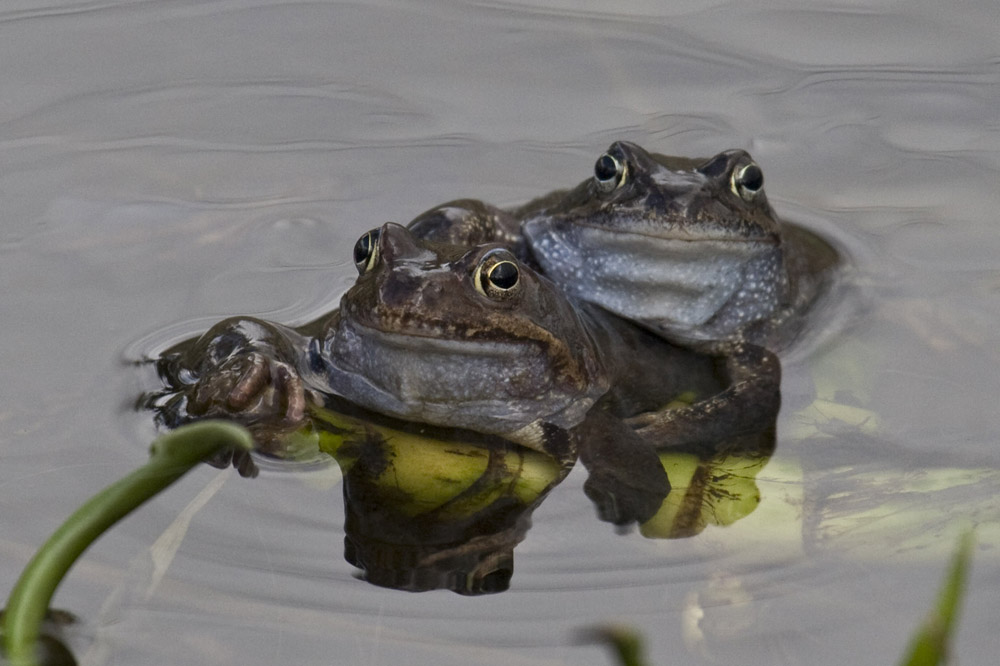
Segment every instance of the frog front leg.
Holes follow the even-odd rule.
[[[642,413],[627,420],[642,438],[657,448],[674,447],[691,447],[711,453],[725,447],[732,438],[746,433],[759,432],[774,426],[780,406],[781,365],[777,355],[761,346],[744,342],[718,343],[708,351],[719,358],[726,385],[721,392],[685,407]]]
[[[222,418],[231,419],[250,427],[259,446],[278,440],[279,435],[295,429],[305,421],[311,392],[305,386],[299,368],[307,343],[306,339],[292,329],[254,318],[231,318],[218,323],[201,336],[183,342],[164,353],[156,366],[167,387],[166,397],[151,405],[157,410],[159,423],[171,428],[195,420],[206,418]],[[233,462],[246,475],[252,474],[252,463],[247,460]]]
[[[594,502],[601,520],[622,526],[634,522],[642,523],[656,514],[670,490],[670,483],[654,448],[620,419],[609,413],[600,402],[588,414],[585,420],[570,433],[576,438],[579,458],[590,472],[584,486],[585,493]]]

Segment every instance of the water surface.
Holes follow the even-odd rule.
[[[534,514],[534,526],[518,549],[510,592],[474,599],[443,592],[411,594],[368,586],[343,559],[343,504],[336,472],[276,473],[249,482],[208,468],[199,470],[97,544],[61,587],[55,603],[86,618],[79,642],[83,663],[607,664],[603,650],[575,643],[578,628],[610,620],[644,629],[659,663],[892,663],[933,596],[960,522],[979,523],[980,541],[957,642],[958,661],[987,664],[1000,649],[994,600],[1000,587],[997,454],[1000,327],[999,48],[996,3],[850,2],[631,3],[627,16],[596,2],[218,2],[16,0],[0,8],[0,156],[3,379],[0,383],[0,583],[8,591],[35,547],[86,497],[141,464],[155,427],[130,405],[152,378],[127,362],[238,313],[300,323],[330,307],[355,277],[349,250],[360,233],[387,220],[403,222],[437,203],[466,195],[509,206],[587,177],[596,156],[614,139],[630,139],[659,152],[696,156],[736,147],[749,149],[765,170],[769,198],[780,214],[835,238],[853,258],[851,307],[827,337],[787,357],[777,453],[757,479],[762,504],[746,519],[684,540],[651,540],[596,521],[576,470]],[[149,551],[171,523],[183,537],[173,558],[154,566]]]

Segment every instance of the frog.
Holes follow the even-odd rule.
[[[766,198],[763,170],[746,150],[730,149],[708,158],[687,158],[650,153],[632,142],[616,141],[595,161],[593,175],[571,190],[551,193],[510,211],[522,221],[521,229],[530,252],[540,269],[569,293],[656,332],[671,342],[726,358],[730,385],[691,418],[742,422],[752,430],[765,424],[754,417],[780,408],[781,367],[778,352],[790,347],[802,332],[809,313],[829,290],[836,278],[841,256],[833,246],[805,228],[780,220]],[[642,430],[647,436],[671,434],[661,426],[671,424],[663,420],[647,423]]]
[[[687,413],[688,418],[659,419],[657,428],[664,441],[681,443],[685,431],[699,438],[710,421],[757,430],[780,405],[781,366],[778,353],[791,346],[804,329],[810,313],[834,284],[841,256],[833,246],[803,227],[779,219],[766,198],[763,171],[747,151],[730,149],[709,158],[690,158],[650,153],[632,142],[616,141],[595,161],[593,176],[570,190],[558,190],[503,212],[491,206],[454,201],[421,214],[413,222],[421,231],[459,236],[473,228],[481,241],[487,231],[564,289],[571,296],[635,322],[674,343],[725,359],[729,384],[723,392]],[[520,236],[510,234],[511,218],[520,221]],[[492,225],[482,224],[482,218],[504,222]]]
[[[669,482],[651,443],[636,432],[632,419],[669,420],[685,411],[662,408],[684,390],[713,396],[721,385],[716,360],[664,342],[656,335],[589,304],[576,301],[498,242],[469,246],[423,240],[401,225],[390,223],[361,235],[352,254],[359,275],[334,312],[298,329],[240,316],[219,323],[200,338],[164,354],[161,373],[183,397],[176,407],[191,416],[226,416],[253,425],[296,427],[307,418],[309,403],[321,403],[325,396],[339,396],[364,409],[392,418],[489,434],[544,453],[568,464],[578,458],[590,472],[584,487],[602,518],[620,525],[649,519],[669,490]]]
[[[762,169],[747,151],[732,148],[709,158],[685,158],[650,153],[632,142],[616,141],[595,161],[593,176],[571,190],[553,192],[511,211],[522,220],[522,232],[534,259],[545,274],[571,294],[652,329],[671,341],[705,349],[726,342],[756,344],[776,352],[788,347],[802,330],[806,314],[830,285],[840,258],[836,249],[811,231],[779,219],[767,200]]]
[[[360,275],[317,337],[313,357],[326,363],[325,383],[357,404],[401,419],[425,419],[436,425],[458,427],[499,435],[530,448],[538,446],[535,424],[543,414],[545,422],[565,430],[577,424],[598,398],[609,390],[608,362],[591,341],[594,323],[550,282],[522,266],[514,254],[501,246],[428,243],[402,226],[390,223],[364,234],[355,246],[354,259]]]
[[[465,198],[447,202],[434,207],[418,215],[405,225],[412,234],[425,241],[467,246],[497,243],[514,253],[521,262],[531,262],[525,238],[521,231],[521,220],[510,211],[476,199]],[[532,264],[533,270],[538,267]]]

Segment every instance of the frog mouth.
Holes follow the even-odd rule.
[[[330,388],[350,401],[372,410],[402,419],[502,435],[511,433],[540,419],[561,427],[569,427],[580,421],[594,398],[559,386],[554,380],[542,346],[528,341],[495,341],[440,339],[428,335],[380,331],[350,319],[342,319],[332,339],[327,342],[328,382]]]
[[[403,353],[412,352],[438,353],[470,357],[485,356],[512,357],[525,354],[536,345],[528,341],[502,341],[475,339],[459,339],[442,337],[440,328],[429,325],[425,327],[411,326],[399,332],[386,331],[353,318],[343,318],[336,336],[338,340],[349,340],[353,343],[389,350],[398,350]]]
[[[632,243],[640,239],[683,243],[699,243],[710,242],[723,243],[775,245],[779,243],[777,236],[772,232],[725,218],[702,220],[697,229],[693,231],[690,219],[684,216],[660,216],[652,219],[639,213],[627,215],[619,211],[606,217],[615,224],[594,222],[583,219],[566,219],[566,224],[591,230],[591,234],[607,238],[613,243],[615,237],[633,237]],[[528,220],[525,224],[525,230],[528,235],[540,234],[554,223],[550,220]],[[735,232],[734,228],[740,229],[742,234]]]

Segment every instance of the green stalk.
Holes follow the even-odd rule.
[[[963,596],[974,544],[974,535],[971,528],[961,536],[944,583],[939,593],[937,603],[925,619],[919,630],[914,636],[902,663],[905,666],[935,666],[948,662],[950,641],[956,624],[960,604]]]
[[[581,636],[584,640],[602,643],[611,648],[618,660],[619,666],[645,666],[645,661],[643,655],[643,646],[641,636],[634,630],[624,625],[604,625],[591,628],[583,632]]]
[[[4,615],[2,630],[7,657],[13,666],[30,666],[36,663],[35,650],[40,626],[55,590],[74,562],[97,538],[122,518],[177,480],[203,459],[226,447],[252,448],[252,440],[248,431],[232,423],[217,421],[204,421],[181,427],[156,439],[151,446],[151,458],[145,465],[95,495],[68,518],[40,549],[25,569],[10,595]]]

